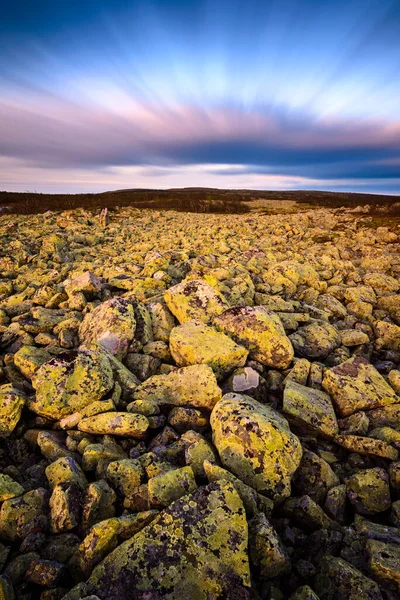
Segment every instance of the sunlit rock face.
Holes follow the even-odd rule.
[[[292,205],[288,214],[202,214],[122,208],[105,212],[79,210],[30,215],[0,216],[0,233],[4,249],[0,254],[0,566],[0,596],[11,598],[37,597],[160,600],[251,600],[264,597],[333,599],[337,597],[393,598],[398,596],[400,501],[400,251],[398,222],[387,225],[362,211],[319,209]]]

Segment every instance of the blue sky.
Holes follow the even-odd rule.
[[[3,5],[0,23],[0,189],[22,191],[75,192],[137,187],[211,186],[237,188],[293,189],[322,189],[400,193],[400,2],[396,0],[218,0],[203,2],[162,0],[144,1],[111,0],[15,0]]]

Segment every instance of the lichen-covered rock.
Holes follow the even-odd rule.
[[[366,359],[359,357],[354,357],[331,369],[325,371],[322,384],[324,388],[332,397],[338,412],[341,416],[346,416],[358,411],[366,409],[371,409],[396,403],[399,399],[395,392],[375,368]]]
[[[269,367],[285,369],[293,359],[293,349],[280,320],[279,316],[261,305],[253,307],[233,307],[226,310],[213,320],[213,324],[221,331],[249,350],[250,357]]]
[[[14,354],[14,363],[15,365],[27,379],[32,379],[37,371],[44,363],[49,361],[53,356],[46,349],[33,346],[23,346]]]
[[[189,406],[211,410],[222,396],[220,388],[218,387],[215,375],[212,370],[208,365],[194,365],[174,370],[166,375],[156,375],[150,378],[136,388],[133,394],[133,400],[149,400],[159,405]]]
[[[45,472],[50,486],[53,490],[58,484],[65,482],[76,483],[81,489],[85,489],[87,482],[85,475],[76,460],[69,457],[61,458],[53,462],[48,467],[47,465]]]
[[[70,351],[53,358],[39,368],[32,380],[32,384],[36,391],[36,398],[28,401],[30,410],[42,416],[56,420],[74,413],[101,399],[112,389],[114,383],[112,369],[109,361],[105,354],[95,351]]]
[[[50,500],[50,530],[56,534],[69,531],[78,526],[80,522],[81,512],[81,490],[79,485],[73,482],[64,481],[56,485],[53,490]]]
[[[330,556],[325,556],[320,566],[320,574],[317,578],[315,588],[321,599],[322,600],[334,600],[341,598],[349,600],[384,600],[377,584],[366,576],[361,572],[342,558]]]
[[[27,400],[25,395],[17,389],[13,388],[12,384],[6,384],[1,386],[0,387],[0,438],[8,437],[13,432],[19,421],[21,416],[22,410]]]
[[[338,431],[338,425],[334,409],[330,397],[324,392],[320,390],[307,387],[292,380],[288,380],[285,386],[283,400],[283,411],[291,424],[302,433],[320,436],[330,438],[334,437]]]
[[[0,503],[4,501],[15,497],[20,495],[24,493],[24,488],[17,482],[12,479],[9,475],[0,472]]]
[[[200,280],[185,280],[167,290],[164,295],[165,302],[171,312],[181,324],[187,321],[196,320],[205,323],[209,323],[213,317],[220,314],[229,305],[224,297],[213,287],[204,281]]]
[[[244,366],[248,353],[244,347],[237,344],[226,335],[200,322],[189,321],[172,330],[169,341],[171,354],[175,362],[179,366],[184,366],[198,364],[207,364],[212,368],[215,373],[217,378],[222,378],[231,372],[234,368]]]
[[[389,478],[385,470],[379,467],[362,470],[350,477],[346,482],[346,488],[348,497],[358,513],[365,515],[373,515],[387,510],[390,506],[391,502],[389,484]]]
[[[365,344],[369,343],[369,337],[365,332],[351,329],[349,330],[341,331],[341,341],[344,346],[351,347]]]
[[[82,527],[85,532],[96,523],[110,518],[115,516],[115,507],[116,495],[114,491],[105,480],[99,480],[88,485],[84,493],[82,501]]]
[[[136,326],[135,315],[133,306],[128,300],[121,298],[113,298],[101,304],[91,312],[86,315],[81,324],[79,330],[79,338],[82,346],[89,346],[94,342],[98,343],[119,359],[123,358],[126,354],[130,344],[134,338]]]
[[[247,552],[247,528],[242,501],[231,484],[220,482],[200,488],[194,493],[178,500],[156,517],[153,522],[131,539],[121,545],[101,564],[95,569],[89,581],[94,593],[102,599],[111,598],[130,599],[133,590],[143,596],[150,589],[152,594],[170,600],[206,600],[210,598],[226,597],[229,590],[236,588],[238,593],[241,587],[251,585]]]
[[[398,544],[391,544],[376,540],[368,540],[366,544],[366,549],[369,559],[369,566],[373,577],[379,581],[389,584],[396,593],[400,594],[400,548]]]
[[[309,531],[316,531],[320,529],[328,529],[334,525],[334,523],[327,515],[321,507],[308,495],[305,495],[300,497],[291,497],[286,499],[283,504],[282,507],[283,514],[293,520],[296,524]]]
[[[339,435],[334,437],[334,442],[345,448],[349,451],[364,455],[377,456],[391,460],[397,460],[398,456],[398,451],[389,444],[381,440],[363,436],[349,435]]]
[[[134,459],[124,459],[110,462],[107,468],[106,476],[109,482],[113,485],[115,489],[120,490],[125,496],[129,496],[134,490],[134,489],[140,485],[143,473],[143,469],[139,461]]]
[[[311,498],[318,504],[322,505],[326,498],[328,491],[332,488],[339,485],[339,479],[327,462],[313,452],[306,450],[303,454],[302,459],[293,479],[293,485],[299,495],[307,495]]]
[[[277,577],[290,570],[290,560],[285,548],[274,529],[263,513],[259,513],[249,521],[249,555],[253,564],[260,573],[261,577],[267,579]]]
[[[23,539],[31,532],[38,529],[44,531],[47,529],[47,517],[49,496],[48,491],[42,488],[38,488],[17,497],[4,501],[1,507],[0,514],[0,540],[4,540],[13,542]]]
[[[312,323],[300,328],[294,333],[288,336],[294,348],[296,355],[310,359],[327,358],[328,354],[340,346],[341,342],[341,337],[337,329],[333,326],[326,323]]]
[[[197,486],[195,480],[193,471],[190,465],[179,469],[174,469],[162,474],[156,476],[149,479],[148,485],[149,497],[150,503],[152,507],[164,507],[168,506],[174,501],[187,494],[194,492]]]
[[[94,567],[109,553],[117,546],[120,526],[119,522],[117,518],[110,518],[94,525],[86,536],[69,562],[69,567],[75,579],[85,579],[90,575]]]
[[[72,279],[67,280],[64,282],[64,286],[65,290],[69,296],[73,295],[80,292],[84,293],[88,298],[98,295],[101,291],[102,287],[102,283],[100,278],[90,271],[87,271]]]
[[[290,494],[290,485],[291,479],[301,460],[302,450],[299,440],[291,431],[285,418],[272,408],[261,404],[249,396],[231,393],[224,396],[217,404],[212,412],[210,421],[213,432],[213,442],[224,465],[245,483],[276,502],[281,500]]]
[[[84,432],[97,435],[110,435],[131,437],[139,439],[145,437],[149,424],[148,419],[143,415],[127,413],[128,412],[107,412],[83,419],[78,423],[78,429]]]

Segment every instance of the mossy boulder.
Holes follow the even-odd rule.
[[[217,404],[212,412],[210,421],[213,432],[213,441],[223,465],[231,471],[245,483],[261,493],[277,502],[290,495],[290,484],[293,474],[298,467],[302,456],[302,448],[299,440],[290,430],[287,420],[270,406],[264,405],[248,396],[231,393],[225,395]]]
[[[105,354],[95,351],[86,351],[80,350],[63,353],[53,358],[39,368],[32,380],[32,384],[36,391],[36,398],[29,401],[29,409],[42,416],[56,420],[78,412],[90,404],[99,400],[111,390],[114,384],[113,374],[109,360]]]
[[[106,477],[108,481],[112,484],[114,488],[120,491],[123,495],[128,496],[134,491],[134,489],[140,485],[143,473],[143,469],[139,461],[134,459],[122,459],[120,460],[110,462],[107,468]]]
[[[113,298],[102,303],[91,312],[84,317],[79,329],[79,338],[81,345],[86,347],[95,342],[98,343],[119,359],[123,358],[127,352],[130,344],[134,338],[136,326],[134,307],[128,300],[121,298]]]
[[[245,364],[248,352],[244,347],[237,344],[230,338],[224,334],[205,324],[200,322],[189,321],[173,329],[171,333],[169,342],[171,354],[175,362],[179,367],[197,364],[208,364],[213,370],[217,378],[222,378],[228,374],[237,367],[241,367]]]
[[[366,549],[369,559],[369,567],[374,578],[392,588],[395,593],[400,594],[400,548],[398,544],[387,543],[377,540],[371,539],[366,542]]]
[[[64,458],[60,458],[47,466],[45,472],[51,489],[53,489],[59,484],[63,482],[68,482],[77,484],[81,489],[85,489],[88,483],[82,469],[74,458],[66,457]]]
[[[293,380],[289,380],[285,386],[283,400],[283,411],[292,425],[302,433],[314,435],[321,437],[332,438],[338,433],[338,425],[334,409],[329,395],[322,391],[317,389],[307,387],[298,383]]]
[[[324,373],[322,384],[324,389],[330,394],[333,399],[336,409],[340,416],[347,416],[358,411],[368,409],[372,409],[392,404],[399,402],[399,398],[393,389],[385,380],[372,364],[362,357],[354,357],[331,369],[326,369]]]
[[[205,323],[209,323],[213,317],[221,313],[229,305],[224,297],[213,287],[204,281],[200,280],[185,280],[167,290],[164,295],[164,299],[170,311],[177,319],[181,323],[193,320],[197,320]]]
[[[239,344],[248,349],[250,357],[267,366],[274,368],[286,368],[292,360],[294,355],[292,346],[278,315],[262,306],[253,307],[233,307],[226,310],[220,315],[214,319],[213,323],[218,329],[234,339]]]
[[[238,594],[242,588],[250,586],[250,577],[247,553],[248,536],[244,508],[239,496],[231,484],[227,482],[218,482],[199,489],[192,494],[182,497],[161,513],[146,527],[111,553],[93,572],[88,582],[93,592],[103,600],[107,598],[117,598],[127,600],[132,597],[132,590],[144,597],[150,589],[154,597],[161,597],[167,600],[206,600],[210,598],[227,597],[229,591],[235,588]]]
[[[13,387],[12,384],[6,384],[1,386],[0,387],[0,438],[8,437],[14,430],[20,419],[22,411],[27,399],[23,393]]]
[[[189,406],[211,410],[220,399],[222,395],[213,371],[209,365],[195,365],[181,368],[172,371],[166,375],[157,375],[153,376],[137,387],[133,394],[134,401],[143,400],[149,400],[159,405]]]

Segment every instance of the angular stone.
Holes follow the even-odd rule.
[[[193,494],[179,499],[155,518],[153,522],[132,538],[118,547],[93,573],[89,581],[93,588],[93,592],[104,598],[130,599],[134,588],[136,595],[149,591],[168,600],[180,600],[190,595],[197,600],[206,600],[210,598],[227,597],[228,591],[234,588],[238,594],[242,586],[250,586],[250,577],[247,553],[247,526],[242,502],[231,484],[220,482],[200,488]]]
[[[289,571],[291,563],[289,557],[285,548],[274,529],[263,513],[259,513],[249,521],[249,555],[252,563],[260,573],[261,577],[267,579],[280,576],[284,573]]]
[[[21,416],[22,410],[26,402],[26,398],[24,394],[15,388],[10,384],[6,384],[1,386],[0,387],[0,439],[9,436],[13,432],[19,421]]]
[[[113,485],[115,489],[120,490],[124,496],[128,496],[133,493],[134,489],[140,485],[143,473],[143,469],[139,461],[134,459],[124,459],[110,462],[107,468],[106,479]]]
[[[324,388],[332,397],[336,408],[341,416],[346,416],[358,411],[366,409],[371,409],[396,403],[399,399],[393,390],[379,373],[366,359],[359,357],[354,357],[331,369],[325,370],[322,384]]]
[[[372,439],[372,438],[354,435],[339,435],[334,438],[335,443],[341,446],[350,452],[352,452],[364,455],[377,456],[395,461],[398,457],[398,451],[387,443],[378,439]]]
[[[197,486],[195,480],[193,470],[189,465],[178,469],[174,469],[149,479],[148,486],[150,503],[152,507],[167,507],[174,501],[187,494],[192,493],[196,490]]]
[[[94,567],[102,561],[117,545],[120,526],[119,522],[117,518],[111,518],[93,525],[88,534],[84,539],[71,559],[69,563],[69,567],[76,579],[87,578],[91,573]]]
[[[134,339],[136,324],[133,305],[128,300],[121,298],[114,298],[102,303],[91,312],[87,314],[83,320],[79,329],[79,337],[81,345],[88,347],[94,342],[98,343],[119,359],[123,358],[127,353],[129,345]]]
[[[369,343],[369,338],[367,334],[361,331],[351,329],[349,330],[341,331],[341,341],[344,346],[351,347],[365,344]]]
[[[290,481],[301,460],[302,450],[299,440],[290,430],[286,419],[271,407],[261,404],[250,397],[231,393],[224,396],[220,402],[214,407],[210,421],[213,432],[213,441],[223,465],[231,471],[245,483],[275,501],[279,501],[290,494]]]
[[[76,483],[70,482],[62,482],[54,487],[50,500],[50,528],[52,532],[56,534],[69,531],[74,528],[80,523],[81,509],[81,489]]]
[[[78,430],[95,435],[111,435],[131,437],[141,439],[145,436],[149,425],[149,421],[145,416],[137,414],[133,414],[125,412],[107,412],[83,419],[78,423]]]
[[[53,357],[46,349],[33,346],[23,346],[14,354],[14,364],[27,379],[31,380],[42,365]]]
[[[347,495],[350,501],[358,512],[363,515],[373,515],[384,511],[390,508],[391,502],[389,484],[389,478],[385,470],[379,467],[362,470],[351,476],[346,482]]]
[[[0,472],[0,503],[6,500],[19,496],[24,493],[24,488],[18,483],[12,479],[9,475]]]
[[[311,531],[315,531],[321,529],[328,529],[334,526],[334,522],[330,519],[320,506],[313,501],[308,495],[306,495],[299,497],[291,497],[286,499],[282,505],[283,514],[289,518],[294,520],[301,527]]]
[[[211,286],[204,281],[200,280],[185,280],[170,288],[165,292],[164,297],[166,304],[173,315],[178,319],[179,323],[183,323],[187,321],[196,320],[206,323],[210,322],[212,318],[220,314],[227,307],[227,303],[223,296],[219,293]]]
[[[88,483],[84,474],[78,463],[73,458],[67,457],[65,458],[60,458],[49,465],[46,469],[46,476],[52,489],[57,485],[64,482],[76,483],[81,489],[85,489]]]
[[[137,387],[133,395],[133,400],[150,400],[158,405],[189,406],[211,410],[222,397],[221,391],[217,384],[216,378],[211,368],[207,365],[192,365],[194,366],[184,367],[173,371],[167,375],[155,375]]]
[[[24,539],[30,532],[40,528],[45,530],[47,526],[47,518],[49,494],[44,488],[39,488],[17,497],[4,501],[1,507],[0,516],[0,539],[13,542]]]
[[[331,438],[338,432],[338,425],[334,409],[330,397],[325,392],[298,384],[290,379],[285,386],[283,400],[283,410],[290,423],[302,433]]]
[[[60,580],[65,570],[65,565],[49,560],[38,559],[33,561],[25,574],[25,580],[36,585],[45,587],[54,588]]]
[[[400,548],[398,544],[390,544],[375,540],[368,540],[366,544],[366,549],[369,559],[369,566],[374,578],[385,583],[390,585],[396,592],[400,594]]]
[[[286,334],[278,315],[261,306],[254,307],[233,307],[226,310],[213,320],[213,324],[221,331],[228,335],[238,343],[248,349],[251,358],[272,368],[285,369],[291,362],[294,355],[293,349],[289,339]]]
[[[32,384],[36,391],[36,398],[28,402],[30,410],[42,416],[55,420],[72,414],[101,399],[113,386],[113,376],[110,364],[105,354],[93,351],[71,351],[59,355],[41,366],[32,380]]]
[[[317,579],[315,588],[318,593],[323,595],[324,600],[334,600],[341,598],[348,600],[383,600],[383,598],[378,585],[349,563],[341,558],[330,556],[323,557],[320,567],[320,574]]]
[[[395,429],[400,429],[400,403],[398,403],[368,411],[367,415],[371,427],[374,428],[386,426],[391,427]]]
[[[98,295],[101,291],[102,287],[102,283],[100,278],[90,271],[86,271],[81,275],[72,279],[66,280],[64,283],[65,290],[69,296],[77,293],[78,292],[82,292],[89,298],[92,296]]]
[[[180,367],[197,364],[208,364],[213,370],[217,378],[222,378],[230,373],[234,368],[244,366],[248,353],[244,347],[237,344],[226,335],[203,323],[199,322],[188,321],[172,330],[169,341],[171,354],[176,364]]]
[[[326,323],[322,324],[312,323],[300,328],[294,333],[288,336],[294,348],[296,355],[310,359],[325,358],[331,352],[340,346],[341,342],[341,338],[337,329],[333,326]]]
[[[115,507],[116,495],[114,491],[105,480],[100,480],[89,484],[85,491],[82,504],[82,527],[85,532],[92,527],[95,523],[108,519],[115,516]]]
[[[300,495],[307,495],[320,505],[324,503],[328,492],[332,488],[340,484],[339,479],[327,462],[311,451],[305,450],[299,467],[296,472],[293,479],[293,484]]]

